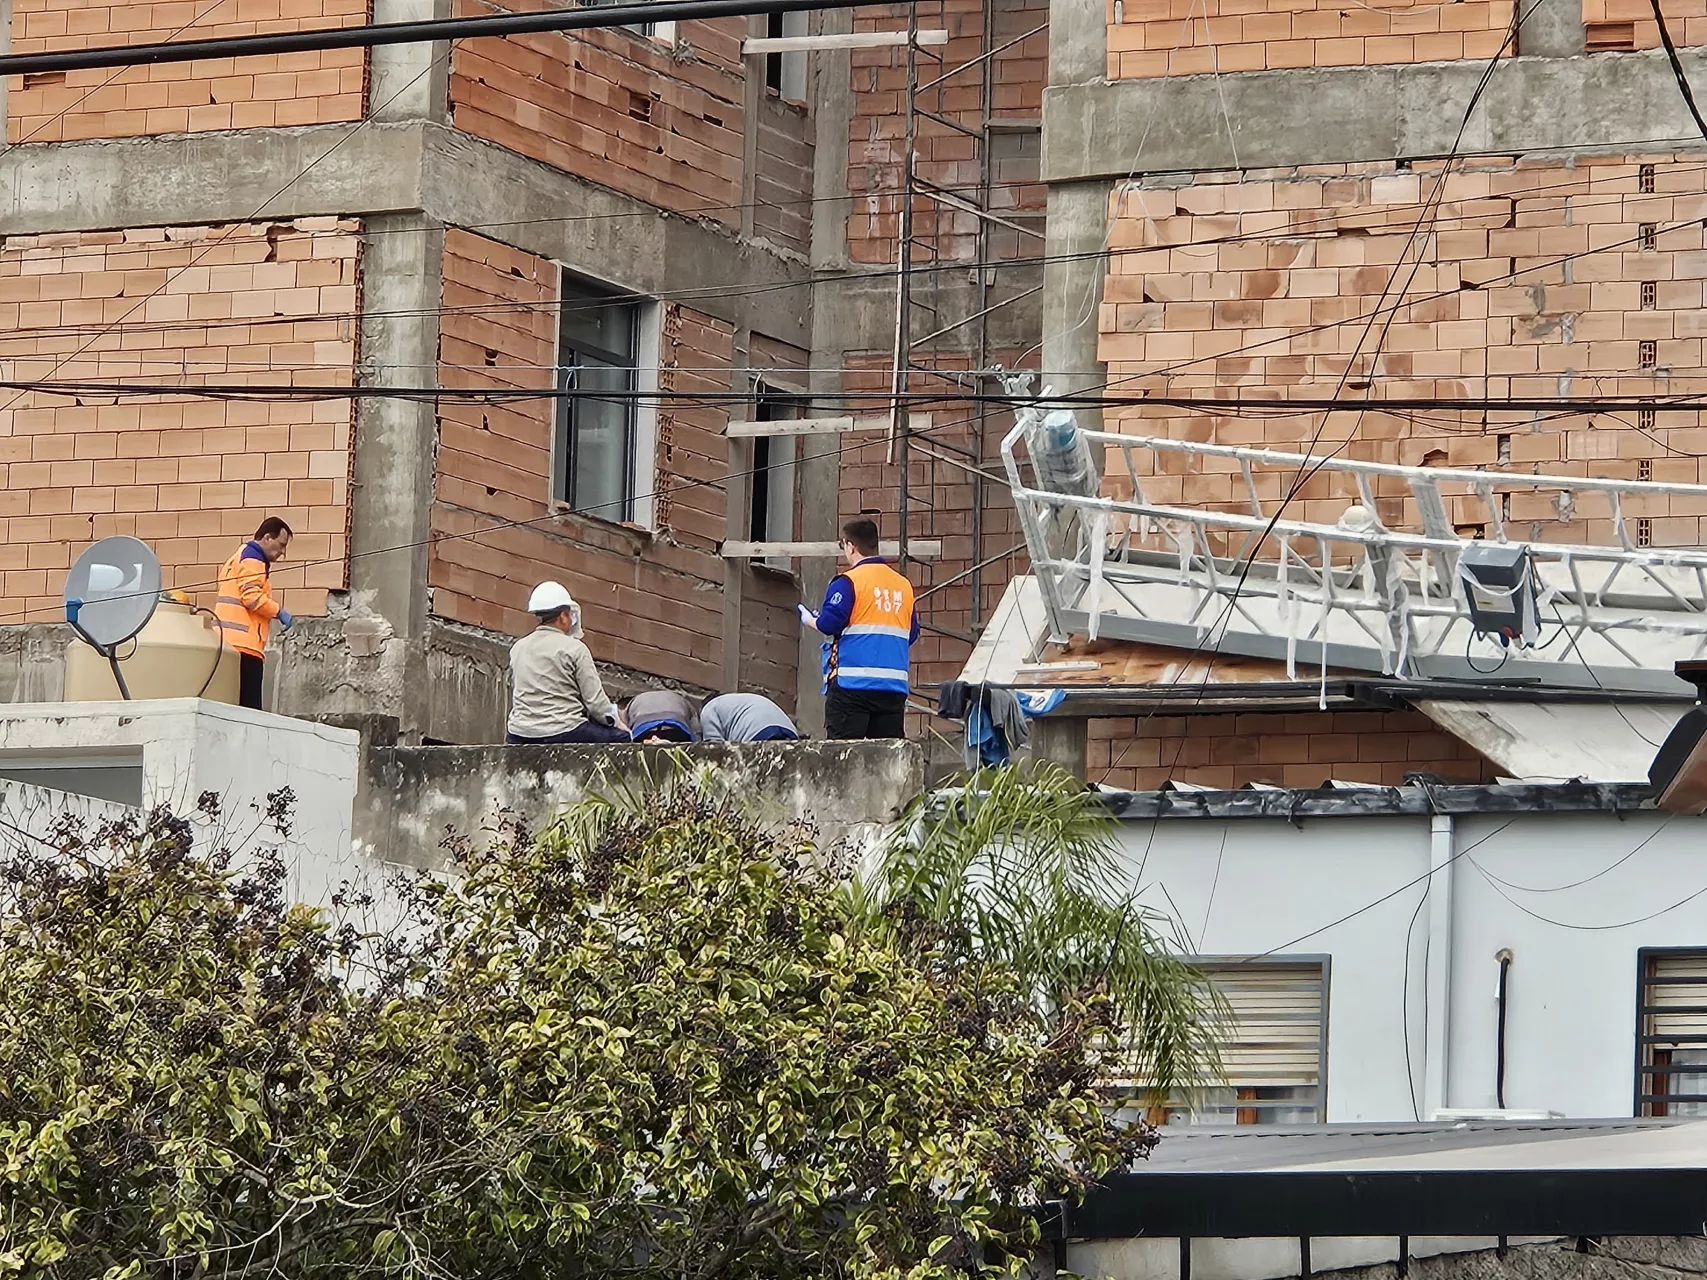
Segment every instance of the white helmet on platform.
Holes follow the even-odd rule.
[[[566,609],[571,612],[571,634],[580,634],[580,609],[567,589],[556,581],[547,581],[536,586],[529,597],[528,610],[541,618],[549,619]]]

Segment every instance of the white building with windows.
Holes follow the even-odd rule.
[[[1120,848],[1144,903],[1177,920],[1180,950],[1199,957],[1235,1013],[1223,1053],[1227,1080],[1173,1120],[1202,1124],[1390,1123],[1488,1117],[1516,1119],[1696,1116],[1707,1113],[1707,866],[1701,856],[1707,823],[1647,807],[1635,786],[1499,785],[1218,792],[1166,791],[1125,796]]]

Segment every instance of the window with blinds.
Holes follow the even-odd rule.
[[[1328,980],[1325,959],[1264,958],[1249,960],[1219,958],[1196,961],[1227,1007],[1217,1031],[1224,1079],[1202,1082],[1152,1117],[1157,1122],[1226,1125],[1325,1122],[1326,1041]],[[1120,1082],[1129,1087],[1143,1087],[1136,1079]]]
[[[1638,952],[1639,976],[1635,1116],[1707,1117],[1707,950],[1667,949],[1644,949]]]

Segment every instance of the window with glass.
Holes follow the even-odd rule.
[[[1707,949],[1644,949],[1638,952],[1639,982],[1637,1041],[1638,1054],[1635,1115],[1651,1117],[1698,1117],[1707,1115]]]
[[[1157,1123],[1211,1125],[1307,1124],[1325,1122],[1326,1040],[1328,980],[1325,958],[1265,957],[1250,959],[1218,958],[1196,960],[1223,1003],[1218,1034],[1224,1079],[1199,1081],[1164,1107],[1152,1108],[1150,1118]],[[1125,1090],[1141,1090],[1143,1082],[1135,1078],[1116,1082]]]
[[[612,521],[633,521],[635,513],[636,483],[637,374],[641,305],[565,275],[562,282],[559,348],[559,384],[563,391],[557,425],[557,500],[577,511]]]

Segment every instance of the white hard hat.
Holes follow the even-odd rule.
[[[580,628],[580,609],[567,589],[557,581],[547,581],[536,586],[529,597],[528,611],[541,616],[554,615],[567,608],[571,614],[572,631],[578,632]]]

